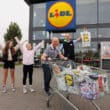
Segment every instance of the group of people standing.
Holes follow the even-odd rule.
[[[4,63],[3,66],[3,82],[2,80],[3,91],[4,93],[7,92],[6,84],[8,75],[8,69],[10,69],[11,81],[11,88],[13,92],[16,91],[15,84],[15,78],[14,74],[15,70],[15,61],[17,60],[16,53],[18,49],[20,49],[23,57],[22,61],[23,65],[23,78],[22,82],[23,86],[23,93],[27,93],[27,89],[26,84],[27,76],[29,76],[29,90],[32,92],[34,92],[34,89],[32,87],[33,66],[34,62],[34,56],[35,52],[36,52],[44,45],[44,41],[39,42],[33,49],[31,43],[25,43],[25,46],[23,41],[22,43],[18,38],[19,37],[15,37],[17,44],[16,46],[13,46],[13,41],[11,40],[7,42],[4,48],[1,45],[0,47],[2,50],[3,58],[2,58]],[[68,59],[74,60],[74,46],[77,42],[81,40],[81,37],[80,37],[76,40],[72,40],[72,39],[69,33],[65,34],[65,39],[63,43],[60,47],[59,49],[58,45],[59,47],[59,41],[58,37],[53,37],[51,41],[51,44],[45,49],[43,54],[41,55],[41,59],[42,65],[44,76],[44,89],[48,96],[49,94],[50,96],[50,83],[52,76],[52,69],[50,68],[48,63],[46,63],[46,60],[51,60],[58,57],[61,59],[67,60]],[[61,49],[64,49],[64,53],[62,55]]]
[[[17,38],[19,37],[15,37],[15,39],[17,43],[17,45],[15,46],[13,46],[13,40],[9,40],[6,44],[4,48],[1,46],[0,45],[2,52],[3,55],[2,59],[4,63],[3,64],[3,77],[2,86],[3,88],[2,92],[5,93],[7,92],[6,84],[8,75],[8,71],[10,68],[11,82],[11,88],[13,92],[16,91],[15,84],[15,75],[14,77],[15,69],[15,63],[17,60],[17,58],[16,53],[18,49],[20,49],[23,57],[23,62],[22,60],[23,66],[23,82],[22,80],[23,88],[23,93],[27,93],[26,83],[27,77],[28,75],[29,77],[29,88],[31,92],[34,92],[34,89],[32,87],[32,78],[33,72],[34,56],[35,52],[39,50],[37,49],[40,49],[44,43],[44,41],[42,41],[33,48],[32,47],[31,43],[27,43],[24,45],[23,46],[24,42],[21,43],[19,39]]]

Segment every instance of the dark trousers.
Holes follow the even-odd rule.
[[[29,85],[32,85],[32,81],[33,69],[33,65],[23,65],[23,85],[26,85],[27,75],[29,76]]]
[[[50,83],[52,76],[52,69],[49,64],[42,64],[43,71],[44,75],[44,86],[45,92],[48,92],[50,87]]]

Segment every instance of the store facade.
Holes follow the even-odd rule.
[[[92,44],[90,48],[84,49],[83,50],[83,51],[87,51],[90,50],[94,52],[99,52],[100,46],[100,42],[103,41],[110,41],[110,5],[110,0],[89,0],[91,1],[85,0],[76,0],[76,32],[71,33],[71,34],[73,37],[74,40],[80,36],[80,32],[83,31],[84,26],[86,26],[89,32],[91,32],[92,40]],[[46,31],[45,32],[46,22],[46,3],[44,2],[45,3],[41,3],[35,4],[37,3],[31,3],[33,4],[29,5],[30,9],[30,13],[29,30],[29,41],[33,43],[34,46],[35,44],[43,39],[47,41],[53,36],[57,36],[61,39],[65,39],[64,38],[62,35],[62,33],[50,33]],[[80,43],[76,46],[75,50],[76,54],[82,52],[81,43]]]

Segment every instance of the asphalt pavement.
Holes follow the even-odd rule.
[[[34,68],[33,77],[33,87],[35,90],[35,92],[31,93],[28,89],[28,93],[27,94],[23,94],[22,89],[22,66],[16,66],[15,72],[16,84],[16,91],[14,92],[11,91],[11,86],[10,77],[10,73],[8,76],[7,85],[7,89],[8,89],[7,93],[2,93],[2,81],[3,71],[1,66],[0,73],[0,84],[1,82],[0,91],[0,110],[76,110],[70,106],[62,97],[57,94],[54,94],[50,102],[50,107],[47,107],[47,101],[48,97],[45,93],[43,89],[43,73],[41,68]],[[72,93],[69,97],[69,99],[72,103],[72,104],[76,105],[79,109],[80,110],[97,110],[93,105],[90,100],[88,100],[78,95],[73,95]],[[94,100],[101,109],[102,110],[110,110],[110,93],[99,99]],[[54,81],[54,77],[51,84],[53,86],[55,85]],[[108,72],[108,76],[110,77],[110,75]],[[28,84],[28,79],[27,81],[27,86]],[[110,86],[110,82],[109,80],[109,84]]]

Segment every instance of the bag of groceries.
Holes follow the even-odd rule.
[[[92,100],[92,99],[96,99],[98,96],[98,91],[96,83],[92,82],[83,81],[82,83],[81,81],[79,86],[81,95],[86,98]]]

